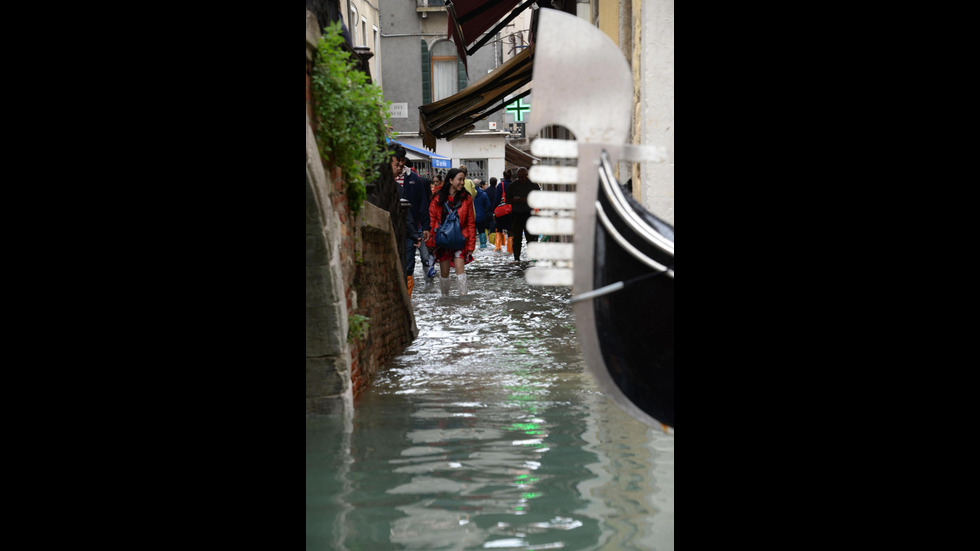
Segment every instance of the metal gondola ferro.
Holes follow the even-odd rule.
[[[613,173],[612,162],[665,162],[665,147],[626,144],[633,107],[632,72],[618,47],[602,32],[587,22],[563,12],[542,8],[539,13],[533,80],[535,106],[528,123],[528,134],[533,136],[549,125],[563,125],[575,135],[576,141],[536,138],[531,144],[531,152],[538,157],[577,159],[577,167],[534,165],[529,175],[534,182],[575,185],[575,192],[535,191],[528,195],[528,203],[538,213],[528,221],[528,232],[551,235],[574,235],[574,243],[529,243],[527,253],[536,262],[525,274],[530,285],[570,285],[577,330],[585,359],[600,389],[634,417],[672,433],[674,425],[674,263],[673,226],[655,216],[623,192]]]

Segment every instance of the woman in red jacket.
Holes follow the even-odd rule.
[[[448,296],[450,283],[450,262],[454,263],[460,295],[467,295],[467,284],[464,266],[474,260],[472,254],[475,249],[476,234],[473,203],[472,196],[464,189],[465,174],[458,169],[454,168],[447,173],[444,184],[438,193],[434,194],[429,206],[429,212],[432,229],[427,245],[440,265],[440,288],[442,296]],[[445,206],[447,202],[457,213],[462,233],[465,238],[463,250],[448,250],[435,246],[435,236],[438,229],[448,214]]]

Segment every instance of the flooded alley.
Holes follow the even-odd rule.
[[[352,418],[307,418],[307,550],[460,550],[493,549],[524,550],[596,550],[609,549],[672,550],[674,539],[674,436],[632,418],[599,391],[588,372],[579,346],[568,288],[529,286],[523,276],[531,262],[514,263],[512,255],[489,248],[475,250],[476,261],[466,266],[470,294],[459,296],[454,274],[450,297],[440,297],[438,279],[428,283],[417,260],[412,301],[419,337],[355,398]]]

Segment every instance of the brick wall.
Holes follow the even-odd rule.
[[[368,384],[377,372],[408,346],[418,333],[410,305],[406,308],[407,290],[400,265],[394,239],[386,213],[367,203],[364,209],[369,209],[377,222],[389,224],[389,228],[383,228],[371,223],[361,225],[360,258],[356,265],[354,289],[359,297],[357,313],[370,317],[369,326],[364,336],[352,349],[352,381],[354,396]]]

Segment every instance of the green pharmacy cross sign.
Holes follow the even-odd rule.
[[[517,101],[512,103],[507,106],[506,111],[510,113],[514,113],[515,121],[518,122],[523,122],[524,112],[529,112],[531,106],[523,104],[521,97]]]

